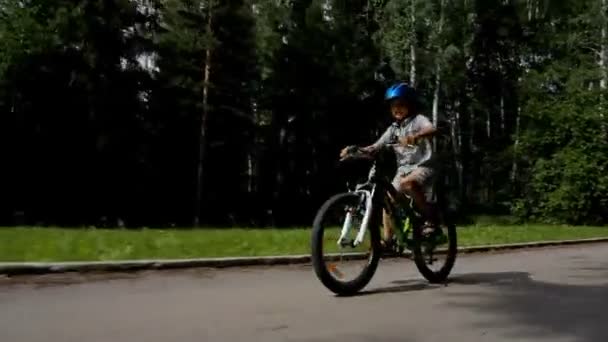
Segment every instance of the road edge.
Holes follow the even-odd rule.
[[[0,275],[8,276],[76,272],[80,273],[91,272],[117,272],[184,268],[220,268],[254,266],[289,265],[310,263],[310,255],[290,255],[286,256],[244,257],[209,258],[168,260],[137,260],[82,262],[21,262],[0,263]],[[604,238],[597,238],[570,240],[541,241],[535,242],[463,247],[459,247],[459,254],[484,253],[519,249],[599,243],[608,243],[608,237]],[[362,254],[352,254],[350,258],[361,258]]]

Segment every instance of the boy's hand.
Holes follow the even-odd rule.
[[[340,153],[340,159],[342,159],[346,156],[347,152],[347,151],[349,147],[348,146],[344,148],[343,148]]]
[[[375,152],[376,149],[377,148],[372,145],[364,147],[358,147],[359,150],[366,153],[370,153],[371,154]],[[346,156],[348,153],[350,148],[351,149],[355,147],[356,146],[348,146],[344,148],[343,148],[340,153],[340,160],[343,160]]]
[[[415,135],[408,135],[408,136],[400,138],[399,140],[401,144],[406,146],[409,145],[413,145],[417,143],[418,137]]]
[[[351,149],[355,146],[348,146],[344,148],[343,148],[340,153],[340,159],[343,159],[348,153],[350,148]]]

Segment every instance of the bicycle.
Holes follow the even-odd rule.
[[[351,295],[357,293],[369,283],[376,271],[383,252],[380,242],[380,229],[382,218],[382,211],[386,210],[393,222],[393,239],[396,243],[390,254],[394,256],[405,256],[406,249],[412,255],[418,271],[431,283],[440,283],[447,279],[455,263],[457,252],[457,239],[456,228],[440,205],[440,219],[436,234],[423,236],[424,218],[414,207],[412,198],[397,191],[390,182],[395,166],[395,156],[392,150],[398,144],[385,144],[375,153],[370,154],[355,146],[348,147],[346,156],[340,161],[361,160],[373,160],[375,172],[370,172],[366,183],[356,185],[355,189],[333,195],[319,208],[314,220],[311,235],[311,258],[315,274],[326,288],[338,295]],[[344,201],[347,208],[338,212],[346,212],[346,216],[341,223],[340,234],[335,246],[342,248],[348,247],[353,248],[361,246],[367,231],[371,239],[370,253],[365,266],[359,275],[350,281],[342,281],[333,277],[342,278],[342,274],[333,263],[327,264],[324,257],[328,257],[330,261],[341,260],[355,260],[363,258],[361,253],[349,253],[339,256],[331,254],[325,255],[323,251],[326,226],[323,221],[330,216],[330,209]],[[446,261],[437,272],[427,266],[427,255],[429,265],[433,265],[435,254],[446,254]],[[358,220],[361,224],[354,239],[347,237]],[[436,249],[438,245],[445,243],[447,238],[447,249],[441,250]],[[443,233],[443,228],[447,229],[447,235]],[[331,244],[332,240],[328,239],[327,243]]]

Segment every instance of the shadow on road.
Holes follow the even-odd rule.
[[[381,287],[375,288],[368,290],[364,290],[353,296],[365,296],[369,295],[391,293],[410,292],[415,291],[428,290],[438,288],[444,285],[434,285],[422,280],[402,280],[393,282],[396,286]]]
[[[530,278],[530,274],[526,272],[497,272],[495,273],[478,273],[460,274],[452,276],[448,280],[448,284],[473,285],[485,285],[505,283],[513,283],[513,282],[529,280]]]
[[[477,285],[503,281],[519,277],[525,277],[528,273],[510,272],[505,272],[501,273],[472,274],[464,275],[458,275],[450,278],[446,284],[431,284],[423,279],[399,280],[391,282],[394,286],[388,286],[375,288],[368,290],[364,290],[354,295],[355,296],[364,296],[378,294],[392,293],[409,292],[425,290],[432,290],[448,286],[451,284],[460,284]]]
[[[391,286],[375,288],[361,292],[356,296],[364,296],[378,294],[407,292],[436,289],[447,286],[449,290],[440,294],[449,298],[449,307],[478,311],[482,320],[474,324],[476,328],[503,333],[514,340],[528,339],[533,340],[553,340],[563,338],[569,341],[584,342],[602,342],[608,340],[608,326],[606,322],[608,303],[608,264],[597,266],[587,265],[574,270],[570,268],[564,271],[568,274],[560,274],[560,279],[568,279],[554,282],[537,280],[528,272],[504,272],[459,274],[452,276],[446,285],[433,285],[423,280],[401,280],[392,282]]]
[[[0,289],[9,289],[15,287],[21,287],[25,286],[37,288],[64,287],[70,285],[100,283],[104,283],[112,281],[145,281],[146,278],[152,276],[174,277],[181,276],[189,276],[206,279],[212,278],[217,271],[210,268],[192,268],[190,269],[148,270],[128,272],[85,272],[81,273],[75,272],[34,275],[23,275],[11,277],[0,275]]]
[[[597,271],[606,276],[608,270],[607,266],[585,267],[575,272],[588,275],[586,282],[595,282],[595,284],[568,284],[534,280],[530,274],[524,272],[506,273],[481,273],[456,276],[452,279],[451,284],[480,285],[491,288],[491,291],[467,290],[448,294],[451,298],[450,305],[480,312],[484,320],[475,325],[480,329],[498,329],[516,340],[527,338],[547,340],[558,338],[566,338],[570,341],[587,342],[599,342],[608,340],[608,326],[606,322],[606,309],[608,305],[608,277],[601,279],[592,277]]]

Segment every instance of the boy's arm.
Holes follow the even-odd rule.
[[[429,119],[422,115],[418,115],[415,124],[418,132],[410,136],[404,138],[402,143],[409,144],[414,144],[420,140],[425,138],[429,138],[434,136],[437,132],[436,128]]]
[[[424,138],[430,137],[434,136],[437,132],[437,129],[429,121],[429,125],[424,127],[417,133],[413,136],[418,140]]]
[[[382,144],[389,143],[392,135],[392,130],[390,126],[376,142],[368,146],[362,147],[360,149],[368,153],[372,153],[382,145]],[[340,155],[341,159],[342,158],[346,155],[348,147],[345,147],[345,148],[341,150]]]
[[[380,147],[381,145],[386,144],[391,142],[392,131],[392,127],[389,127],[376,142],[368,146],[363,147],[362,149],[368,151],[372,151]]]

